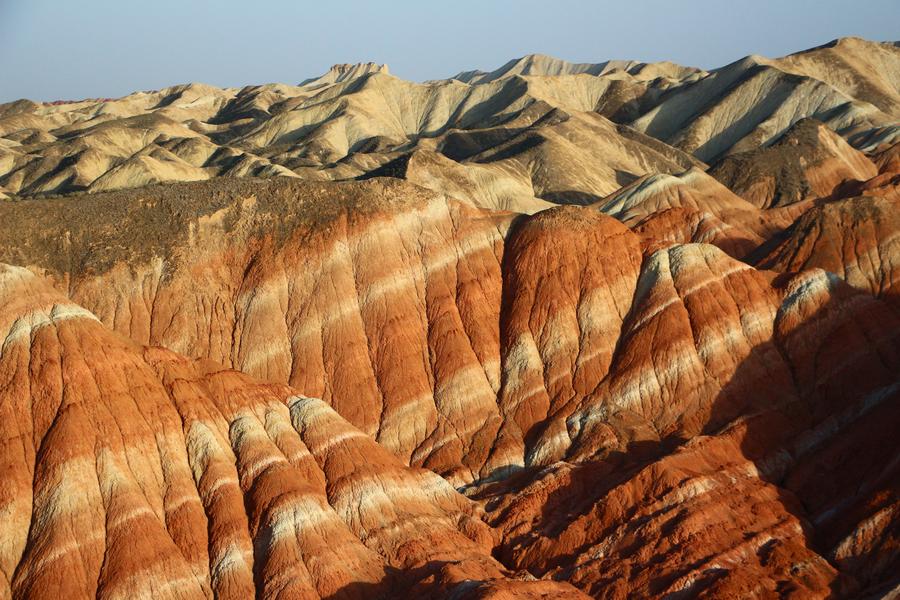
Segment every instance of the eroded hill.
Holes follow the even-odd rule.
[[[775,61],[752,58],[709,73],[674,65],[621,62],[577,66],[538,55],[424,85],[394,79],[381,64],[344,65],[299,86],[272,85],[230,90],[191,85],[109,101],[48,105],[20,102],[0,107],[0,183],[12,197],[0,210],[0,598],[119,597],[192,598],[498,598],[883,597],[899,589],[900,373],[900,166],[896,141],[896,46],[845,40]],[[41,192],[76,191],[61,198],[41,198]]]

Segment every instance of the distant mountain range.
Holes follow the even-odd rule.
[[[327,180],[354,179],[398,160],[417,163],[413,156],[424,152],[442,155],[429,160],[432,172],[440,171],[433,186],[451,185],[452,174],[481,180],[479,204],[524,211],[554,203],[586,203],[600,199],[636,179],[655,172],[676,174],[690,167],[771,144],[802,118],[815,118],[863,151],[891,142],[898,136],[900,47],[850,38],[773,61],[753,55],[709,73],[673,64],[613,61],[596,64],[574,64],[537,54],[514,60],[491,73],[468,72],[447,80],[416,84],[391,76],[385,64],[336,65],[328,73],[295,86],[279,84],[223,89],[201,84],[180,85],[155,92],[139,92],[120,99],[53,104],[20,101],[0,106],[0,193],[10,197],[119,189],[161,182],[206,180],[214,177],[285,176]]]

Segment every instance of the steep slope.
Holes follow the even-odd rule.
[[[873,158],[875,163],[878,168],[880,173],[900,173],[900,142],[897,142],[881,150],[875,154]]]
[[[712,72],[695,82],[686,83],[665,94],[660,103],[630,124],[637,129],[693,154],[705,162],[712,162],[730,153],[752,150],[775,140],[800,119],[813,117],[845,137],[894,124],[895,119],[867,102],[857,100],[824,82],[810,77],[794,75],[778,68],[778,63],[758,56],[749,56]]]
[[[878,170],[878,174],[866,180],[848,179],[836,188],[828,200],[847,198],[857,196],[872,196],[883,197],[895,201],[900,201],[900,143],[896,143],[871,155],[871,159]]]
[[[103,119],[98,123],[94,119],[56,132],[59,136],[37,152],[31,147],[24,148],[7,158],[7,174],[0,177],[4,184],[21,194],[44,192],[68,192],[87,189],[98,190],[134,187],[156,182],[201,180],[216,176],[233,176],[243,174],[235,166],[243,161],[251,164],[246,168],[251,174],[296,175],[289,170],[238,150],[220,147],[190,128],[158,112],[113,120]]]
[[[853,286],[895,303],[900,295],[896,285],[900,278],[900,200],[874,197],[856,197],[825,204],[809,210],[794,224],[786,238],[757,263],[759,267],[784,272],[794,272],[807,269],[819,268],[836,274]]]
[[[566,405],[591,393],[607,374],[624,319],[629,310],[641,263],[639,239],[620,223],[588,208],[564,207],[541,212],[521,223],[513,233],[504,256],[504,304],[501,314],[501,385],[497,401],[504,420],[485,473],[489,477],[524,465],[541,464],[558,455],[559,447],[569,439],[558,415]]]
[[[0,494],[3,539],[1,596],[11,598],[103,597],[222,598],[369,598],[411,594],[435,597],[497,597],[502,595],[580,597],[564,583],[510,581],[508,572],[489,556],[492,532],[478,519],[478,508],[429,471],[410,470],[319,400],[298,396],[284,386],[263,384],[207,361],[193,362],[162,349],[142,348],[105,329],[92,314],[56,294],[25,269],[1,265],[0,270],[0,331],[4,340],[0,365],[3,419],[0,455],[5,483]],[[40,369],[28,369],[31,361],[39,361]]]
[[[834,40],[821,46],[786,56],[774,62],[785,71],[816,78],[825,82],[849,96],[872,104],[888,115],[900,120],[900,53],[895,43],[880,43],[852,37]]]
[[[294,183],[284,180],[231,189],[220,183],[157,189],[48,205],[42,212],[21,204],[6,208],[5,218],[36,234],[24,242],[10,230],[3,244],[3,259],[48,270],[76,301],[90,309],[107,325],[139,341],[214,360],[271,381],[287,382],[308,395],[324,398],[346,418],[411,464],[428,466],[459,485],[558,451],[530,429],[540,420],[552,439],[547,403],[567,406],[594,390],[606,372],[593,363],[608,359],[617,333],[604,324],[610,313],[623,320],[638,279],[641,240],[624,226],[592,209],[540,213],[506,240],[511,215],[492,215],[405,184],[384,180],[335,185]],[[543,324],[534,320],[530,287],[544,281],[538,293],[547,295]],[[559,320],[557,294],[569,294],[578,302],[571,322]],[[109,227],[72,228],[78,214],[102,214]],[[550,275],[577,255],[566,281],[582,282],[569,292]],[[512,318],[520,301],[532,321],[521,333]],[[537,328],[547,330],[521,349],[515,339]],[[621,275],[614,264],[628,253],[631,275]],[[583,361],[584,374],[565,375]],[[513,416],[520,410],[542,418]],[[530,394],[540,381],[544,392]],[[544,277],[535,265],[551,269]]]
[[[753,307],[720,311],[717,321],[704,321],[690,334],[703,305],[731,303],[736,291],[748,292],[743,281],[756,279],[759,292],[767,289],[763,279],[746,268],[719,279],[694,282],[675,303],[665,294],[666,278],[638,282],[648,295],[637,299],[623,337],[628,347],[616,352],[626,363],[610,367],[613,389],[593,409],[593,439],[607,450],[573,465],[572,456],[537,472],[482,487],[473,494],[488,501],[490,520],[505,532],[499,556],[508,564],[574,583],[597,598],[658,597],[765,597],[774,595],[866,597],[865,588],[876,596],[896,586],[897,441],[891,430],[897,421],[900,322],[889,308],[821,271],[808,272],[756,297]],[[703,436],[667,438],[666,413],[677,417],[697,400],[704,397],[711,414]],[[650,258],[661,265],[663,260],[698,252],[681,246]],[[568,417],[569,434],[585,427],[585,414]],[[640,383],[628,374],[636,361],[641,367]],[[623,375],[634,384],[624,389],[613,381]],[[713,350],[720,343],[729,343],[734,354]],[[648,416],[656,423],[652,428],[640,425]],[[671,312],[688,311],[691,322]],[[755,403],[740,409],[734,400]],[[697,344],[698,358],[688,359]],[[643,321],[637,333],[627,332]]]
[[[522,454],[488,458],[496,436],[505,437],[505,396],[519,361],[528,357],[546,388],[555,377],[540,344],[555,349],[580,328],[553,321],[535,351],[515,350],[508,292],[516,302],[531,302],[529,293],[511,291],[543,280],[535,265],[515,276],[519,254],[536,258],[521,260],[554,270],[579,254],[580,243],[596,235],[584,263],[571,262],[571,280],[584,282],[610,269],[603,261],[629,255],[632,270],[639,268],[640,238],[608,217],[597,221],[596,209],[540,213],[508,234],[513,215],[490,213],[395,180],[377,179],[351,184],[246,181],[242,186],[213,182],[85,198],[77,204],[47,201],[39,211],[26,202],[0,207],[8,227],[0,236],[1,260],[46,269],[76,302],[88,308],[110,327],[144,344],[161,345],[191,356],[209,358],[267,380],[289,383],[304,393],[330,402],[344,417],[412,464],[427,466],[461,484],[525,460],[525,454],[538,451],[525,439],[532,425],[521,425],[510,441]],[[684,277],[705,279],[704,271],[745,273],[744,267],[708,246],[688,246],[669,257],[662,239],[648,245],[654,259],[645,261],[639,277],[655,282],[673,260]],[[896,228],[889,205],[873,204],[878,215],[859,215],[856,228],[830,225],[818,229],[852,232],[876,225],[880,257],[865,264],[866,282],[890,282]],[[706,188],[670,196],[690,209],[711,212],[732,223],[759,210],[738,198],[700,193]],[[663,189],[660,195],[623,203],[613,215],[637,222],[674,205]],[[629,298],[649,291],[618,273],[615,312],[624,319]],[[815,262],[776,266],[785,272],[822,265],[857,283],[854,269]],[[575,353],[584,359],[605,354],[594,343],[608,344],[609,333],[596,339],[575,335],[589,346]],[[610,310],[590,302],[580,309],[595,324]],[[636,385],[623,364],[609,385]],[[544,394],[571,402],[571,392],[545,390]],[[563,292],[562,284],[547,283],[549,299]],[[742,287],[767,289],[757,275]],[[748,310],[756,300],[740,297],[734,303]],[[808,215],[798,223],[797,231],[817,220]],[[842,205],[834,204],[819,211],[829,216]],[[581,394],[596,393],[596,383],[581,388]],[[802,237],[828,243],[831,235]],[[698,172],[694,176],[718,186],[714,179]],[[569,357],[560,375],[578,363]],[[531,412],[540,394],[524,403]],[[740,226],[755,232],[752,218]],[[688,415],[674,406],[670,408],[684,420]],[[18,231],[33,232],[23,240]]]
[[[274,116],[240,138],[240,143],[250,148],[260,148],[301,142],[296,152],[325,162],[337,160],[352,152],[357,145],[372,139],[384,139],[386,143],[399,144],[411,137],[435,135],[451,126],[466,128],[477,122],[501,122],[513,117],[529,103],[525,88],[520,82],[512,81],[474,87],[457,82],[422,84],[408,82],[383,73],[374,73],[327,88],[306,101]]]
[[[867,180],[877,175],[878,169],[866,156],[854,149],[824,125],[811,119],[803,119],[796,123],[770,146],[750,151],[732,154],[713,166],[709,173],[734,192],[760,208],[771,208],[829,196],[846,180]]]
[[[572,63],[541,54],[533,54],[512,60],[492,72],[470,71],[461,73],[451,78],[470,84],[480,84],[517,76],[551,76],[585,74],[595,76],[600,76],[619,71],[649,79],[660,77],[667,77],[678,79],[697,73],[697,69],[681,66],[670,62],[648,63],[618,60],[595,63]]]

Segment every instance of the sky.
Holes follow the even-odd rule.
[[[333,63],[386,62],[394,75],[415,81],[442,78],[470,69],[492,70],[513,58],[541,52],[574,62],[601,62],[608,59],[667,60],[708,69],[721,66],[751,53],[774,57],[826,43],[834,38],[852,35],[880,41],[900,39],[900,0],[539,0],[387,0],[366,2],[361,0],[243,0],[0,0],[0,103],[25,97],[39,101],[121,96],[137,90],[150,90],[193,81],[228,87],[271,82],[297,83],[325,72]]]

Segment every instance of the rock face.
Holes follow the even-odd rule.
[[[353,474],[363,462],[376,478],[401,479],[412,490],[444,489],[453,502],[439,505],[462,539],[441,531],[455,549],[470,549],[481,580],[500,587],[512,571],[569,582],[594,596],[653,595],[708,589],[720,594],[763,594],[793,586],[806,595],[854,592],[881,582],[893,564],[894,464],[877,473],[851,467],[841,449],[858,446],[853,431],[872,433],[863,455],[878,464],[897,451],[865,422],[894,422],[899,325],[893,309],[820,269],[780,278],[737,261],[713,245],[650,240],[592,207],[559,207],[526,217],[486,211],[389,178],[350,184],[259,181],[235,188],[221,183],[188,184],[65,201],[6,205],[1,212],[10,226],[2,257],[48,275],[62,291],[9,292],[15,298],[59,297],[37,322],[54,323],[71,312],[128,349],[177,401],[182,390],[215,405],[237,397],[269,398],[252,420],[281,449],[279,418],[321,462],[319,480],[330,482],[329,459],[314,450],[365,441],[366,447],[344,460]],[[822,266],[886,300],[896,259],[894,212],[886,199],[861,198],[826,204],[801,216],[773,256],[799,257],[792,240],[812,241],[809,259],[797,265],[767,258],[767,266],[788,272]],[[331,506],[352,525],[347,540],[375,551],[349,574],[321,584],[308,566],[310,586],[333,593],[355,577],[376,587],[435,585],[442,590],[463,575],[425,570],[423,580],[384,583],[391,572],[418,569],[367,542],[366,517],[347,513],[327,482],[320,508]],[[822,265],[837,234],[856,236],[845,243],[858,250],[864,237],[876,240],[862,285],[854,270]],[[241,475],[244,404],[222,413],[239,483],[250,491],[255,478]],[[282,584],[281,566],[254,570],[251,584],[265,595]],[[838,506],[812,476],[827,463],[848,502]],[[865,386],[847,383],[840,372],[870,364]],[[247,506],[247,534],[252,541],[267,517]],[[172,348],[201,362],[118,339],[104,325],[141,343]],[[484,514],[455,494],[454,485],[485,506]],[[646,212],[661,217],[682,207],[654,206]],[[297,423],[300,409],[326,420]],[[884,561],[871,566],[865,553],[883,551]],[[223,362],[269,383],[214,366]],[[25,242],[15,233],[26,227],[38,233]],[[75,213],[106,216],[79,224]],[[100,344],[116,363],[116,344]],[[734,490],[749,503],[735,508]],[[272,476],[271,487],[295,477]],[[182,437],[187,456],[194,441]],[[679,542],[700,536],[702,545]]]
[[[23,100],[0,109],[0,212],[0,599],[79,597],[242,598],[892,598],[900,588],[900,302],[898,296],[900,189],[894,99],[895,46],[845,40],[780,60],[751,58],[708,73],[669,64],[613,63],[575,65],[536,55],[497,69],[419,85],[392,78],[381,65],[342,65],[299,86],[267,85],[227,91],[194,83],[116,100],[40,105]],[[94,192],[59,199],[21,198],[22,193],[83,189]]]
[[[689,333],[680,357],[663,364],[655,356],[645,361],[641,401],[624,405],[611,394],[595,410],[595,429],[606,433],[610,449],[590,459],[557,463],[529,476],[483,487],[476,495],[489,501],[491,521],[505,533],[499,557],[506,563],[542,576],[569,580],[598,598],[687,596],[744,597],[792,593],[801,597],[852,596],[890,580],[896,558],[897,460],[897,443],[890,431],[898,417],[898,320],[887,306],[846,286],[823,271],[810,271],[773,290],[759,280],[758,309],[743,317],[756,323],[757,331],[735,344],[747,348],[737,366],[708,363],[709,346],[697,348],[698,358],[687,359],[694,352]],[[676,423],[666,416],[672,401],[666,390],[690,394],[673,400],[707,407],[700,422]],[[848,384],[850,371],[866,378],[866,385]],[[683,442],[687,428],[699,428],[707,432]],[[658,441],[656,435],[678,428],[677,438]],[[705,369],[704,377],[692,379],[691,369]],[[713,339],[708,332],[694,332],[698,340]],[[729,276],[738,289],[749,289],[734,278],[750,274]],[[699,296],[674,309],[687,311]],[[723,426],[737,411],[747,415]],[[661,324],[644,328],[659,335]],[[711,285],[731,287],[725,279]],[[614,363],[611,373],[623,372]],[[694,293],[716,293],[715,288]]]
[[[581,596],[565,583],[515,581],[491,556],[492,530],[477,517],[480,509],[432,472],[409,468],[320,400],[300,396],[285,386],[262,383],[208,361],[192,361],[160,348],[143,348],[106,329],[92,314],[55,293],[24,268],[0,266],[0,331],[4,339],[0,368],[3,378],[4,443],[0,449],[5,481],[2,491],[3,581],[0,591],[4,597],[58,597],[61,591],[73,597],[220,597],[367,598],[397,594],[446,593],[455,597],[481,597],[501,594]]]
[[[102,212],[114,204],[134,221],[133,229],[87,227],[65,243],[65,230],[72,231],[73,214],[87,208],[63,202],[47,205],[54,222],[38,225],[46,234],[15,260],[54,269],[74,300],[89,308],[108,326],[144,344],[160,345],[191,356],[209,358],[266,380],[288,383],[331,404],[352,423],[407,460],[455,473],[453,481],[471,481],[479,461],[466,453],[477,428],[496,426],[499,419],[495,398],[499,383],[499,317],[503,236],[511,216],[482,213],[466,205],[394,180],[324,186],[276,180],[232,190],[225,184],[164,189],[153,199],[140,192],[95,197],[92,210]],[[88,250],[99,243],[114,248],[142,249],[145,256],[133,256],[128,267]],[[73,272],[64,264],[76,256],[90,259]],[[20,205],[19,219],[39,216],[28,206]],[[200,218],[172,216],[177,211],[201,213]],[[171,241],[165,249],[152,246],[160,237]]]
[[[793,225],[787,238],[760,261],[760,267],[785,272],[792,272],[815,268],[821,268],[840,276],[851,285],[896,303],[900,292],[895,286],[900,280],[900,202],[894,199],[871,197],[856,197],[826,204],[809,210]]]
[[[712,162],[729,154],[752,150],[775,141],[800,119],[811,117],[825,123],[830,129],[854,138],[860,146],[870,148],[889,141],[897,135],[896,118],[897,72],[900,50],[896,45],[853,40],[848,43],[834,42],[835,50],[812,51],[774,60],[752,55],[711,72],[698,80],[687,80],[659,98],[652,107],[630,124],[637,129],[693,154],[703,161]],[[876,97],[885,110],[870,103]]]
[[[772,208],[831,196],[841,184],[848,180],[865,181],[877,175],[878,169],[866,156],[850,147],[845,141],[820,123],[809,118],[797,123],[771,146],[762,149],[730,155],[710,170],[710,174],[739,195],[760,208]]]

